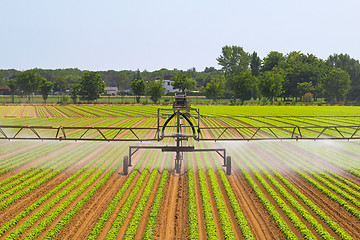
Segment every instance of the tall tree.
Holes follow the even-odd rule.
[[[14,103],[14,95],[17,87],[16,84],[16,80],[14,79],[10,79],[7,81],[7,85],[9,86],[12,98],[12,103]]]
[[[196,82],[189,74],[180,72],[181,73],[179,73],[170,79],[174,82],[172,84],[175,89],[177,89],[181,90],[181,92],[185,93],[185,91],[191,90],[196,86]]]
[[[101,96],[99,95],[104,92],[105,84],[102,79],[100,75],[96,72],[88,71],[84,71],[81,80],[80,85],[80,89],[79,93],[80,97],[81,100],[92,101],[97,99]]]
[[[349,74],[345,71],[340,69],[341,68],[334,68],[330,70],[330,72],[325,76],[324,81],[324,95],[327,100],[333,103],[336,102],[344,100],[350,89],[350,83],[351,83]]]
[[[259,75],[259,71],[261,66],[261,61],[260,57],[258,57],[257,53],[254,51],[251,57],[251,61],[250,66],[252,74],[252,75],[257,77]]]
[[[218,64],[222,66],[222,69],[225,74],[225,78],[229,75],[236,74],[240,73],[240,72],[248,70],[251,59],[249,53],[245,52],[242,47],[236,46],[224,46],[222,49],[222,54],[217,58]]]
[[[16,86],[17,84],[19,90],[23,92],[24,94],[28,96],[28,102],[30,102],[30,98],[31,94],[38,90],[40,84],[43,78],[37,73],[33,70],[29,70],[22,72],[18,73],[17,77],[16,78]]]
[[[332,67],[336,67],[341,69],[347,71],[350,77],[351,83],[351,87],[348,94],[348,99],[351,100],[356,101],[360,101],[360,65],[359,60],[356,60],[352,58],[347,54],[334,54],[328,57],[327,63]]]
[[[70,96],[73,101],[74,104],[78,103],[77,102],[78,97],[80,90],[80,84],[72,84],[70,87]]]
[[[305,82],[297,83],[297,91],[299,92],[299,96],[302,97],[304,94],[309,93],[314,93],[312,92],[316,89],[313,86],[311,81],[309,82]]]
[[[58,77],[54,83],[54,87],[53,87],[55,92],[60,92],[61,96],[68,88],[67,78],[65,77],[59,77],[59,79]]]
[[[150,98],[156,105],[161,98],[164,94],[165,93],[165,89],[163,86],[162,80],[158,81],[150,81],[147,88],[147,92],[150,97]]]
[[[313,93],[314,98],[322,94],[322,80],[328,68],[325,63],[312,54],[302,54],[304,53],[294,51],[290,53],[286,56],[285,62],[282,67],[284,68],[285,76],[284,89],[285,91],[284,96],[287,97],[296,97],[294,98],[302,97],[303,93],[301,87],[307,86],[311,83],[314,88],[311,92]]]
[[[40,92],[45,103],[46,105],[46,101],[53,87],[53,83],[49,81],[44,78],[43,78],[40,84]]]
[[[283,76],[279,71],[281,70],[279,70],[275,68],[274,67],[272,71],[267,71],[261,74],[260,73],[258,84],[259,89],[261,94],[268,99],[273,103],[273,99],[276,97],[280,96],[283,91],[282,89],[284,80]]]
[[[131,88],[134,93],[134,94],[136,97],[136,102],[139,103],[140,101],[140,96],[144,95],[146,91],[146,84],[144,80],[142,79],[134,79],[131,83]]]
[[[270,71],[275,67],[281,67],[281,63],[282,65],[285,59],[285,58],[283,54],[276,51],[271,51],[263,60],[263,64],[261,69],[262,71],[263,72]]]
[[[211,79],[206,85],[203,90],[204,93],[206,97],[211,98],[213,101],[214,102],[220,97],[224,94],[225,84],[225,80],[224,76],[220,76],[218,77],[212,77]]]
[[[235,99],[238,98],[241,100],[241,104],[244,104],[245,99],[246,101],[246,96],[249,92],[249,91],[255,82],[256,78],[252,75],[250,70],[246,70],[248,71],[244,71],[237,74],[233,74],[229,76],[227,82],[228,86],[233,93]]]

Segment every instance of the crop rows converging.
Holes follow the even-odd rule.
[[[124,157],[129,155],[129,146],[174,146],[174,138],[167,138],[160,142],[127,142],[15,141],[0,141],[0,226],[0,239],[360,239],[360,140],[340,141],[327,141],[197,142],[191,139],[184,145],[193,145],[197,149],[225,149],[232,160],[232,175],[227,175],[222,151],[187,152],[183,154],[180,174],[175,172],[175,153],[163,152],[158,149],[138,149],[131,157],[132,164],[127,175],[122,174]],[[157,106],[98,106],[94,105],[44,106],[20,106],[0,106],[0,125],[51,126],[136,127],[157,127]],[[360,124],[357,108],[311,107],[307,108],[216,107],[200,106],[200,126],[214,128],[202,133],[212,137],[221,135],[230,138],[234,136],[234,132],[225,132],[215,127],[234,126],[238,127],[255,126],[351,126]],[[135,133],[142,138],[153,137],[154,132],[144,129]],[[103,134],[111,137],[117,131],[107,129]],[[75,130],[70,133],[75,138],[83,133]],[[275,133],[280,136],[287,134],[282,128]],[[339,133],[332,130],[326,135],[335,136]],[[128,138],[131,133],[123,132],[121,137]],[[313,129],[307,134],[318,134],[317,129]],[[198,119],[191,116],[190,120],[197,123]],[[177,123],[173,120],[168,124],[172,126]]]

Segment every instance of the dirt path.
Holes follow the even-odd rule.
[[[175,172],[170,172],[165,188],[161,205],[161,210],[159,214],[154,233],[154,239],[186,239],[188,236],[188,219],[187,215],[188,207],[188,202],[187,198],[188,194],[188,180],[187,173],[184,172],[184,169],[187,169],[187,161],[184,161],[182,170],[180,174],[176,174]],[[174,169],[174,164],[172,160],[170,169]]]

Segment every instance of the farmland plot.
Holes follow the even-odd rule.
[[[122,158],[127,155],[129,143],[0,141],[0,239],[144,239],[289,239],[360,239],[360,158],[359,141],[355,140],[349,142],[339,141],[294,142],[290,141],[265,142],[190,142],[197,147],[224,147],[233,160],[232,175],[226,175],[218,154],[208,153],[186,153],[180,175],[174,172],[174,154],[140,149],[133,157],[133,164],[128,175],[122,175]],[[76,106],[27,109],[23,106],[9,106],[1,110],[1,124],[19,124],[23,123],[36,125],[119,126],[156,126],[156,116],[149,109],[142,111],[141,105],[133,109],[107,106]],[[222,126],[226,125],[251,126],[319,125],[324,124],[358,125],[357,108],[341,111],[342,117],[330,116],[334,113],[322,110],[321,114],[329,116],[310,117],[308,112],[301,119],[290,113],[287,117],[259,116],[258,111],[250,118],[251,110],[245,108],[247,117],[234,115],[233,111],[217,108],[211,112],[204,107],[201,111],[209,115],[200,122],[204,126]],[[276,108],[277,115],[287,115]],[[210,131],[204,134],[214,134]]]

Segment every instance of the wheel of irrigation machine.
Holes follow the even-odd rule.
[[[123,174],[126,175],[128,174],[128,156],[125,156],[123,162]]]
[[[231,175],[231,157],[229,156],[227,156],[226,161],[226,173],[227,175]]]

